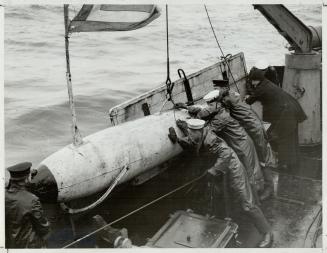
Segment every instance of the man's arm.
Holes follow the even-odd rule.
[[[176,103],[175,106],[176,109],[187,109],[190,114],[195,115],[201,110],[201,107],[194,105],[196,106],[188,106],[184,103]]]
[[[226,144],[224,140],[218,137],[213,133],[209,132],[205,141],[205,147],[208,151],[210,153],[216,156],[217,158],[215,164],[207,171],[213,175],[216,175],[227,172],[228,166],[232,157],[232,152],[230,147]]]
[[[218,175],[222,173],[225,174],[227,171],[228,166],[232,157],[232,154],[230,150],[223,147],[220,147],[218,157],[215,163],[208,171],[210,173],[214,175]]]
[[[253,94],[253,95],[246,96],[245,98],[245,102],[250,105],[251,105],[258,100],[258,96],[257,96]]]
[[[219,111],[220,110],[213,105],[210,105],[210,106],[203,108],[199,110],[196,116],[198,118],[206,121],[212,119]]]
[[[191,149],[193,146],[191,141],[189,137],[187,135],[186,137],[178,138],[177,141],[183,149]]]
[[[37,233],[40,237],[44,238],[49,234],[50,230],[50,224],[45,216],[44,216],[42,207],[40,202],[38,199],[34,199],[32,202],[31,216],[32,222],[33,225]]]
[[[190,114],[194,116],[198,114],[202,109],[201,107],[197,106],[187,106],[186,110],[187,109],[189,113]]]
[[[187,130],[186,128],[185,130],[186,132],[185,137],[183,137],[179,138],[176,133],[175,129],[172,126],[170,129],[169,127],[169,132],[168,136],[173,143],[177,143],[176,142],[184,149],[188,149],[192,147],[192,142],[189,137],[188,134]],[[186,122],[181,120],[177,120],[177,125],[181,128],[182,132],[183,130],[181,127],[182,126],[185,124],[186,124]],[[187,126],[185,127],[187,128]]]
[[[185,136],[188,136],[188,132],[187,128],[188,129],[186,121],[178,119],[176,122],[177,127],[178,126]]]
[[[248,89],[247,92],[250,95],[246,95],[245,100],[246,103],[252,105],[255,101],[259,100],[259,98],[263,95],[264,91],[264,86],[263,88],[261,84],[259,84],[254,88]]]

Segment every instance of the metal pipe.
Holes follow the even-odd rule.
[[[308,26],[308,27],[310,30],[312,34],[312,48],[318,48],[322,47],[322,27],[320,26],[315,27],[311,26]]]

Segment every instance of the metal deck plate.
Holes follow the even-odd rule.
[[[196,214],[183,211],[177,211],[161,229],[157,232],[153,238],[149,240],[147,246],[151,247],[170,248],[177,248],[181,247],[185,248],[202,248],[225,247],[236,231],[238,226],[235,223],[217,219],[209,219],[203,216]]]

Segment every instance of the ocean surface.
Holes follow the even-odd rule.
[[[71,131],[71,122],[66,83],[66,69],[64,39],[63,6],[45,5],[18,5],[5,7],[5,88],[4,92],[5,112],[5,167],[19,162],[31,161],[34,167],[52,153],[72,142]],[[163,14],[148,26],[138,30],[126,32],[102,32],[73,34],[70,39],[70,49],[72,80],[79,127],[83,136],[96,132],[109,126],[108,110],[113,106],[144,92],[159,86],[166,81],[166,47],[165,6],[160,6]],[[286,48],[287,42],[263,16],[250,5],[224,5],[207,5],[220,44],[225,55],[244,52],[248,70],[260,59],[265,59],[270,65],[284,65],[284,54],[288,52]],[[213,64],[219,60],[221,55],[212,33],[203,5],[171,5],[169,9],[169,35],[171,80],[178,80],[177,69],[182,67],[187,75]],[[285,5],[307,25],[321,25],[321,7],[317,5],[300,5]],[[78,6],[72,6],[72,15],[78,11]]]

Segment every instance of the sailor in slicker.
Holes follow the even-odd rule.
[[[272,145],[272,147],[276,149],[278,153],[279,166],[284,169],[288,168],[293,169],[297,167],[298,153],[298,123],[302,122],[307,118],[301,106],[296,99],[286,92],[272,83],[272,82],[265,78],[263,71],[254,67],[251,70],[249,74],[249,78],[252,87],[246,99],[247,104],[251,104],[257,101],[261,102],[263,109],[263,120],[271,123],[271,125],[267,132],[269,140]]]
[[[169,129],[169,137],[173,143],[179,143],[185,150],[194,150],[199,154],[204,154],[208,153],[217,157],[215,164],[207,171],[208,178],[213,178],[212,182],[218,182],[217,178],[223,175],[227,177],[228,186],[235,199],[239,202],[242,209],[248,216],[260,233],[264,236],[262,241],[257,245],[260,247],[270,247],[273,240],[273,237],[270,226],[263,213],[256,203],[247,175],[246,171],[235,152],[229,147],[225,141],[214,133],[210,127],[204,127],[205,121],[197,119],[191,119],[186,122],[178,119],[177,124],[186,136],[184,137],[178,137],[173,127]],[[185,129],[185,125],[187,125],[187,129]]]
[[[208,105],[206,107],[188,106],[182,103],[176,104],[176,108],[186,108],[190,114],[199,119],[205,120],[207,124],[212,130],[213,132],[226,141],[229,146],[234,150],[245,167],[251,184],[255,190],[255,194],[264,188],[264,181],[260,165],[252,139],[247,134],[243,127],[236,120],[232,118],[223,106],[218,102],[220,94],[218,90],[211,91],[204,98]]]
[[[273,153],[270,145],[268,141],[268,137],[263,124],[256,112],[251,109],[250,106],[240,100],[240,94],[234,91],[229,90],[229,86],[228,82],[222,82],[222,80],[213,80],[214,88],[220,91],[222,95],[220,96],[222,105],[229,110],[230,115],[239,122],[241,126],[245,129],[247,133],[252,139],[255,146],[262,169],[265,182],[265,186],[263,191],[260,195],[260,200],[264,200],[271,196],[273,192],[273,179],[272,175],[271,168],[276,167],[276,160]]]
[[[25,162],[7,168],[10,174],[10,181],[5,193],[5,220],[6,248],[45,248],[46,246],[45,238],[50,233],[50,225],[48,221],[44,216],[42,207],[38,197],[28,191],[27,186],[30,173],[31,163]]]

